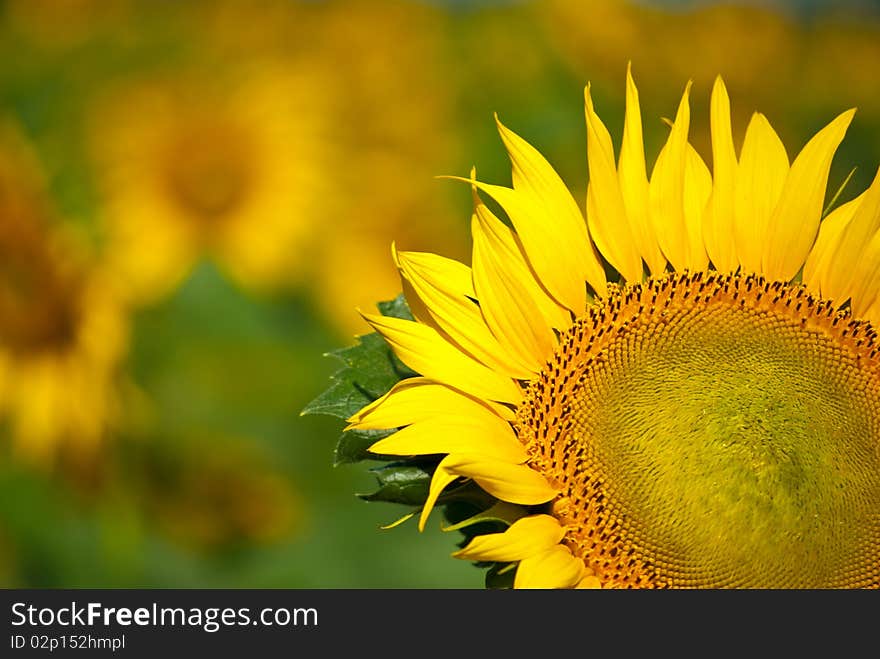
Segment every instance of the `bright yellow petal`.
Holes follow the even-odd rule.
[[[687,145],[683,193],[684,213],[688,254],[688,266],[691,271],[706,271],[708,267],[708,256],[705,246],[702,229],[703,219],[712,190],[712,178],[708,168],[693,146]]]
[[[421,323],[378,315],[362,314],[366,321],[389,342],[397,356],[408,366],[420,374],[431,379],[451,386],[473,396],[505,403],[518,403],[522,398],[522,391],[515,381],[475,361],[443,338],[435,329]]]
[[[852,287],[851,302],[853,315],[858,319],[864,319],[868,317],[869,313],[873,314],[873,310],[880,299],[880,230],[867,243],[858,262],[855,266]]]
[[[582,560],[573,556],[568,548],[560,544],[540,554],[524,559],[519,564],[514,582],[514,589],[537,589],[572,588],[579,583],[584,573],[585,568]]]
[[[864,297],[867,291],[862,285],[866,276],[862,264],[863,255],[872,238],[880,229],[880,170],[868,190],[860,197],[860,201],[839,236],[827,265],[826,288],[832,298],[842,303],[848,298],[853,297],[853,305],[863,309],[863,300],[857,300]]]
[[[842,268],[835,260],[835,255],[841,240],[848,233],[847,227],[865,197],[865,192],[856,198],[843,204],[829,213],[821,223],[816,241],[804,266],[803,281],[813,291],[841,305],[848,299],[849,294],[843,295],[853,274],[850,265],[852,261],[847,261]]]
[[[509,259],[504,243],[492,232],[493,226],[480,220],[479,214],[475,214],[472,220],[473,250],[473,276],[482,314],[488,327],[519,363],[529,370],[531,378],[540,370],[555,348],[556,337],[527,288],[525,277],[531,278],[528,272],[518,271],[516,262]]]
[[[530,379],[535,373],[512,356],[500,345],[485,322],[480,307],[472,300],[475,296],[470,268],[455,261],[432,254],[408,252],[397,252],[396,259],[402,275],[409,283],[438,328],[465,352],[478,361],[513,378]]]
[[[412,424],[373,444],[369,449],[373,454],[403,456],[428,455],[450,453],[465,453],[482,456],[482,458],[518,464],[525,462],[527,455],[523,445],[517,438],[509,424],[491,414],[485,417],[445,418],[437,418]]]
[[[734,238],[734,202],[737,161],[732,135],[729,97],[723,81],[720,76],[715,79],[710,102],[710,113],[713,166],[711,199],[705,213],[703,224],[703,237],[708,255],[717,270],[724,272],[734,272],[739,264],[737,259]]]
[[[489,243],[511,277],[515,279],[523,289],[525,293],[536,305],[540,314],[534,321],[562,331],[568,330],[572,323],[572,317],[570,312],[558,303],[553,298],[542,286],[531,269],[513,231],[494,215],[480,199],[474,187],[474,213],[472,217],[472,229],[475,222],[479,224],[480,230],[484,237]]]
[[[525,465],[487,460],[481,455],[455,454],[447,457],[447,467],[450,472],[471,478],[487,492],[501,500],[522,505],[536,505],[551,500],[557,493],[540,473]]]
[[[866,320],[870,321],[875,328],[880,326],[880,296],[878,296],[873,304],[864,312],[863,316]]]
[[[424,277],[433,281],[443,281],[448,289],[467,296],[473,297],[475,293],[472,283],[471,268],[455,260],[432,253],[425,252],[399,251],[393,246],[393,255],[395,263],[399,267],[407,266],[412,269],[416,270]]]
[[[583,576],[575,588],[582,589],[601,589],[602,587],[601,582],[598,577],[592,574],[587,573],[586,576]]]
[[[515,190],[528,196],[538,212],[533,214],[533,221],[523,228],[512,218],[518,234],[522,240],[533,266],[543,281],[545,273],[540,264],[532,260],[529,243],[536,241],[526,233],[546,233],[551,226],[558,259],[564,260],[567,268],[574,268],[582,282],[587,280],[595,290],[604,295],[606,284],[604,271],[589,239],[583,215],[568,189],[555,171],[537,150],[507,128],[496,118],[498,129],[509,155],[513,168],[513,186]],[[576,295],[569,303],[561,302],[577,313],[581,313],[580,295]]]
[[[500,186],[474,181],[473,185],[493,198],[505,211],[513,224],[530,266],[536,274],[542,285],[559,303],[577,315],[583,313],[586,303],[586,289],[583,264],[574,253],[580,250],[565,242],[566,238],[557,235],[553,220],[547,216],[547,212],[532,198],[514,190]],[[594,278],[588,281],[594,286],[601,284],[604,293],[608,288],[603,272],[601,280]]]
[[[419,322],[434,328],[440,331],[439,327],[415,289],[401,271],[401,266],[399,260],[399,253],[396,246],[396,243],[392,242],[391,247],[391,253],[392,259],[400,277],[401,288],[408,307],[413,317]]]
[[[656,234],[650,220],[649,201],[649,185],[646,170],[642,126],[638,92],[631,73],[631,66],[627,65],[627,78],[626,105],[623,136],[618,168],[618,178],[625,208],[635,242],[643,259],[647,264],[651,274],[658,275],[665,271],[667,261],[660,248]]]
[[[399,381],[388,393],[351,416],[346,430],[357,429],[391,429],[446,415],[454,417],[493,414],[511,422],[514,416],[509,408],[486,401],[476,399],[445,385],[434,382],[426,378],[414,377]]]
[[[684,185],[687,160],[689,121],[689,107],[688,100],[691,83],[688,83],[680,103],[676,117],[666,143],[657,158],[650,181],[649,192],[651,219],[660,246],[665,256],[676,270],[681,271],[690,268],[691,263],[689,246],[690,242],[684,210]]]
[[[401,525],[410,519],[415,516],[415,512],[410,512],[391,522],[382,526],[378,527],[382,530],[390,530],[397,527]]]
[[[564,535],[564,530],[556,519],[549,515],[542,514],[520,518],[503,532],[475,536],[466,547],[454,553],[454,557],[468,560],[509,562],[518,561],[542,553],[559,544]]]
[[[442,459],[434,471],[429,488],[429,492],[419,518],[419,530],[423,531],[427,520],[436,503],[437,500],[444,489],[459,477],[458,475],[451,472],[447,469],[447,465],[451,460],[452,456],[448,456]]]
[[[804,147],[792,164],[779,200],[771,219],[763,249],[763,271],[766,277],[777,280],[788,281],[794,278],[803,265],[817,235],[824,203],[828,176],[833,157],[856,111],[850,110],[841,114],[812,138]]]
[[[617,173],[611,137],[606,127],[595,112],[588,85],[584,90],[587,133],[587,147],[590,183],[588,195],[587,214],[589,232],[599,250],[611,265],[630,282],[641,281],[643,272],[642,262],[626,212]]]
[[[738,259],[744,273],[762,274],[762,260],[770,219],[782,192],[789,169],[788,157],[783,144],[764,115],[755,112],[747,128],[736,176],[734,206],[734,238]]]
[[[434,328],[439,331],[440,329],[436,322],[412,285],[401,273],[400,276],[401,289],[412,316],[419,322]]]

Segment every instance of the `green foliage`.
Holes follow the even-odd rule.
[[[371,470],[378,480],[379,488],[370,494],[362,494],[357,496],[367,501],[379,501],[397,503],[415,506],[421,506],[426,500],[432,475],[432,470],[420,465],[404,462],[386,464]]]
[[[357,345],[333,351],[326,354],[341,361],[345,365],[331,377],[331,386],[303,408],[302,414],[321,414],[347,419],[368,404],[382,396],[401,380],[416,375],[395,356],[388,345],[378,333],[359,336]],[[349,464],[376,457],[367,452],[368,447],[393,431],[358,430],[344,432],[336,446],[334,454],[334,464]],[[381,315],[409,320],[413,318],[402,294],[393,300],[377,303]]]
[[[393,430],[353,430],[344,432],[338,441],[334,451],[334,466],[356,463],[368,459],[375,459],[379,456],[367,452],[368,448],[380,439],[393,433]]]
[[[332,376],[331,386],[303,409],[303,414],[323,414],[346,419],[368,404],[381,396],[400,380],[413,375],[391,352],[385,341],[376,332],[358,337],[358,345],[333,351],[326,354],[341,361],[345,366]]]
[[[394,299],[389,301],[385,301],[377,303],[377,307],[382,315],[387,317],[391,317],[408,320],[414,320],[413,316],[402,292]]]
[[[488,589],[509,589],[513,588],[514,580],[516,573],[515,565],[508,563],[494,563],[491,568],[487,571],[485,578],[485,587]]]

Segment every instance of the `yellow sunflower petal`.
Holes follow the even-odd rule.
[[[872,323],[874,327],[880,327],[880,297],[878,297],[872,305],[864,312],[863,317]]]
[[[529,379],[539,372],[555,347],[556,339],[553,329],[547,322],[522,280],[524,273],[516,269],[516,262],[509,260],[504,243],[492,232],[493,226],[480,220],[476,212],[472,220],[474,282],[483,316],[487,325],[519,363],[529,370]]]
[[[835,254],[842,237],[846,235],[848,225],[865,197],[865,192],[856,198],[843,204],[829,213],[821,223],[816,241],[804,266],[803,281],[812,290],[841,305],[848,299],[849,294],[843,295],[847,287],[840,281],[843,277],[848,281],[851,276],[850,260],[844,268],[835,262]]]
[[[521,518],[515,522],[504,532],[487,534],[475,536],[466,547],[454,553],[454,557],[468,560],[509,562],[518,561],[542,553],[559,544],[564,535],[564,530],[556,519],[550,515],[540,514]]]
[[[448,289],[473,298],[475,294],[472,282],[471,268],[455,260],[432,253],[424,252],[398,251],[393,244],[392,253],[395,263],[399,267],[407,266],[417,271],[424,277],[433,281],[443,281]]]
[[[430,326],[439,331],[440,329],[436,322],[422,301],[414,288],[406,278],[401,275],[400,278],[402,292],[412,315],[418,322]]]
[[[421,299],[417,292],[407,278],[402,275],[396,243],[392,241],[391,248],[391,254],[394,265],[397,269],[400,276],[401,289],[409,309],[413,317],[419,322],[434,328],[439,331],[440,329],[427,307]]]
[[[558,545],[542,553],[522,560],[519,564],[514,582],[514,588],[521,589],[537,589],[570,588],[576,586],[580,581],[584,573],[584,565],[582,560],[572,555],[570,550],[566,546]]]
[[[789,169],[788,157],[783,144],[763,114],[755,113],[747,127],[736,176],[734,204],[734,237],[737,255],[744,272],[761,274],[762,270],[762,260],[770,219],[782,192]]]
[[[525,366],[500,345],[485,322],[480,307],[472,300],[475,296],[470,268],[455,261],[432,254],[408,252],[397,252],[396,259],[403,277],[408,281],[439,329],[464,351],[478,361],[511,377],[522,379],[533,377],[533,371]]]
[[[410,311],[415,319],[438,330],[442,331],[435,319],[411,282],[403,275],[396,243],[392,242],[391,248],[392,260],[400,275],[401,288]],[[447,258],[451,263],[446,274],[451,285],[456,290],[466,290],[471,287],[470,280],[470,267]],[[409,253],[423,255],[428,257],[437,255],[422,253]],[[462,280],[462,274],[466,278],[466,282]],[[452,264],[458,264],[459,268]],[[460,271],[463,267],[465,272]]]
[[[660,246],[665,256],[675,269],[680,271],[691,268],[690,247],[692,240],[689,233],[684,211],[684,189],[688,155],[689,105],[688,100],[691,83],[688,83],[682,98],[671,130],[666,143],[658,156],[652,174],[649,187],[649,195],[651,219]]]
[[[658,275],[665,271],[667,261],[660,248],[656,234],[650,220],[649,203],[649,185],[646,170],[642,126],[638,92],[631,73],[631,65],[627,65],[627,78],[626,105],[623,136],[618,167],[618,178],[625,208],[639,252],[653,275]]]
[[[771,219],[763,249],[763,272],[768,278],[786,281],[791,280],[801,268],[814,242],[818,230],[823,208],[828,175],[833,157],[846,132],[855,112],[854,108],[842,113],[812,138],[803,148],[792,164],[779,200]]]
[[[567,187],[552,167],[541,154],[524,140],[503,125],[496,117],[498,129],[509,155],[513,168],[513,186],[515,190],[528,196],[538,212],[533,214],[532,222],[523,227],[511,218],[524,245],[530,260],[543,281],[545,272],[540,265],[532,260],[529,244],[536,237],[525,235],[537,232],[547,234],[551,226],[557,258],[566,260],[566,267],[571,267],[577,272],[581,282],[586,281],[596,290],[604,295],[606,284],[604,271],[590,241],[583,215]],[[576,292],[570,303],[580,305],[580,295]],[[572,308],[571,304],[561,301],[578,314],[584,307]],[[548,240],[545,234],[542,242]]]
[[[864,286],[867,275],[863,269],[868,263],[861,263],[872,238],[880,229],[880,170],[877,175],[868,190],[864,193],[836,243],[827,266],[826,287],[833,299],[843,302],[848,298],[853,297],[853,306],[863,310],[864,296],[873,289]]]
[[[542,286],[531,269],[513,231],[492,213],[479,197],[474,186],[474,213],[472,219],[472,229],[475,220],[479,225],[481,232],[503,264],[506,271],[514,278],[537,307],[540,315],[533,320],[537,324],[543,323],[550,327],[563,331],[572,325],[572,314],[557,302],[553,298]]]
[[[856,318],[863,319],[868,317],[869,313],[873,315],[873,311],[880,299],[880,230],[867,243],[858,262],[855,266],[852,287],[851,301],[853,314]]]
[[[420,515],[418,527],[420,531],[423,531],[429,516],[443,490],[459,477],[458,475],[451,472],[447,469],[447,465],[453,456],[448,456],[441,460],[433,473],[428,495],[424,504]]]
[[[522,397],[522,390],[514,380],[483,365],[468,356],[447,341],[433,328],[417,322],[370,314],[362,314],[366,321],[389,342],[397,356],[408,366],[422,375],[480,398],[507,403],[518,403]]]
[[[628,281],[641,281],[643,271],[641,259],[627,215],[619,183],[611,137],[607,129],[595,112],[588,84],[584,91],[587,132],[587,148],[590,184],[588,193],[587,216],[589,231],[599,250],[613,267]]]
[[[554,298],[557,302],[577,315],[583,312],[586,304],[586,281],[602,294],[607,293],[607,283],[597,257],[593,251],[592,242],[584,248],[572,242],[572,236],[557,236],[553,219],[537,200],[505,187],[482,183],[477,181],[474,185],[495,199],[511,219],[530,266],[536,274],[542,285]],[[584,270],[590,270],[586,276]]]
[[[542,475],[528,466],[506,462],[487,460],[484,456],[467,454],[454,454],[447,457],[447,469],[452,473],[471,478],[486,491],[501,500],[522,505],[536,505],[551,500],[557,493]]]
[[[519,464],[528,459],[524,447],[517,439],[510,425],[497,417],[490,415],[484,417],[442,418],[419,422],[408,426],[373,444],[369,449],[373,453],[381,455],[415,456],[448,453],[465,453],[482,456],[487,459]]]
[[[534,199],[509,188],[458,177],[448,177],[454,180],[470,182],[481,191],[492,197],[503,209],[513,224],[530,266],[535,272],[542,284],[557,302],[576,314],[582,313],[586,304],[586,290],[584,278],[581,274],[583,268],[570,247],[563,247],[563,241],[554,237],[554,230],[550,230],[553,221],[547,217],[546,212]],[[607,286],[602,274],[603,286]]]
[[[508,421],[512,421],[514,416],[508,407],[476,399],[452,388],[425,378],[415,377],[400,381],[385,395],[360,410],[348,419],[349,423],[345,430],[358,429],[391,429],[441,416],[478,416],[482,414],[494,414]]]
[[[694,148],[689,144],[686,151],[685,172],[683,190],[684,213],[688,254],[689,269],[693,271],[706,271],[708,267],[708,256],[705,246],[702,229],[703,219],[712,190],[712,177],[707,166]]]
[[[713,164],[711,200],[706,209],[703,224],[703,237],[708,255],[717,270],[721,272],[734,272],[738,266],[734,238],[734,201],[737,160],[732,135],[729,97],[721,76],[715,79],[710,102],[710,114]]]
[[[582,589],[601,589],[602,587],[601,581],[594,575],[589,573],[585,576],[583,576],[575,588]]]

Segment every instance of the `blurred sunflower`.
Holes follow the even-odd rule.
[[[16,449],[31,458],[47,460],[61,447],[81,458],[93,452],[115,412],[115,370],[125,351],[127,340],[127,318],[102,273],[86,263],[85,250],[60,230],[49,203],[39,162],[19,132],[7,124],[0,128],[0,318],[0,409],[10,422]]]
[[[588,5],[577,0],[551,0],[536,6],[539,16],[563,58],[581,78],[590,77],[599,92],[613,93],[618,87],[613,73],[630,61],[644,73],[643,91],[671,100],[673,93],[665,81],[690,78],[700,87],[708,87],[718,71],[724,70],[726,83],[739,94],[767,109],[779,110],[780,100],[795,94],[778,94],[778,84],[791,85],[798,75],[798,65],[811,50],[803,47],[803,32],[792,18],[779,10],[754,3],[695,3],[685,7],[673,7],[627,0],[596,0]],[[776,84],[768,85],[767,80],[775,80]],[[700,137],[705,133],[698,124]],[[737,119],[748,120],[745,114]]]
[[[444,30],[448,15],[431,6],[395,0],[350,0],[317,4],[305,26],[310,32],[309,48],[333,74],[327,78],[338,88],[335,98],[345,100],[334,107],[336,138],[346,154],[345,164],[332,174],[346,192],[338,217],[334,217],[333,239],[328,241],[325,233],[319,241],[314,283],[320,308],[341,327],[353,333],[361,328],[357,317],[339,311],[367,305],[378,296],[393,296],[399,288],[397,273],[387,258],[387,245],[393,240],[411,250],[439,246],[447,253],[463,257],[467,250],[461,236],[460,225],[449,211],[449,199],[438,195],[434,173],[452,165],[460,148],[461,134],[452,123],[456,87],[447,79],[448,69],[443,60]],[[350,275],[353,262],[357,264],[358,276],[354,281]]]
[[[444,86],[438,79],[439,29],[436,10],[401,2],[348,1],[332,3],[268,2],[264,11],[254,13],[249,4],[235,1],[195,4],[180,8],[182,33],[198,31],[199,37],[188,57],[189,73],[119,89],[96,110],[93,139],[107,228],[107,252],[122,282],[142,304],[170,294],[201,256],[212,256],[240,285],[260,291],[296,286],[308,289],[328,319],[343,330],[355,330],[351,314],[339,310],[367,303],[378,290],[393,294],[398,276],[388,260],[366,246],[388,244],[393,237],[411,246],[438,241],[452,253],[465,253],[434,184],[433,173],[448,162],[457,140],[445,121],[451,106]],[[355,258],[363,275],[353,284],[347,275]],[[410,221],[417,212],[425,222]],[[411,65],[401,70],[402,58]]]
[[[327,204],[326,154],[328,142],[324,133],[328,120],[323,101],[326,97],[319,78],[303,70],[263,68],[242,73],[238,79],[215,80],[202,75],[145,83],[120,91],[97,114],[94,143],[104,201],[108,261],[129,295],[138,303],[151,303],[170,293],[204,254],[212,255],[235,280],[248,288],[262,290],[282,285],[302,273],[315,220]]]
[[[213,438],[207,451],[205,442],[180,441],[170,448],[159,445],[135,447],[130,459],[135,467],[127,476],[132,481],[151,524],[176,543],[190,549],[202,552],[218,552],[227,549],[275,543],[301,530],[304,519],[303,503],[299,494],[285,477],[245,440],[231,441]]]
[[[474,483],[498,503],[454,528],[475,524],[470,541],[454,556],[515,569],[515,587],[880,587],[880,346],[875,328],[880,324],[880,173],[866,192],[822,218],[829,167],[855,111],[844,112],[811,138],[793,161],[763,114],[753,114],[738,156],[733,142],[727,90],[718,77],[711,97],[712,173],[689,142],[689,84],[652,172],[647,176],[637,88],[628,74],[623,137],[619,157],[586,89],[587,154],[590,175],[585,218],[563,182],[539,152],[499,122],[499,131],[513,165],[513,188],[470,180],[475,196],[472,267],[429,253],[396,252],[395,258],[415,321],[375,314],[364,316],[418,377],[408,378],[350,418],[350,430],[397,430],[369,447],[376,458],[393,460],[439,455],[420,518],[421,528],[445,489]],[[512,230],[480,201],[477,189],[493,198],[510,218]],[[486,520],[505,521],[505,531],[483,532]]]
[[[727,81],[732,87],[747,89],[765,76],[778,76],[790,72],[795,65],[800,36],[792,20],[777,10],[744,4],[709,3],[683,10],[629,1],[598,0],[587,6],[575,0],[552,0],[541,5],[543,18],[563,52],[579,69],[587,66],[598,71],[606,71],[629,59],[648,72],[646,85],[661,88],[659,82],[665,76],[692,77],[697,84],[709,83],[720,68],[725,68]],[[701,53],[699,58],[690,57],[695,52]]]

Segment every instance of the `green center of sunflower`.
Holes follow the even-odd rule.
[[[864,587],[880,585],[880,359],[873,329],[835,313],[831,307],[808,296],[802,288],[768,283],[756,278],[678,275],[620,291],[574,326],[563,339],[552,366],[532,387],[518,422],[537,468],[560,486],[562,494],[553,509],[571,528],[566,541],[607,585],[673,587]],[[552,377],[556,367],[569,378]]]

